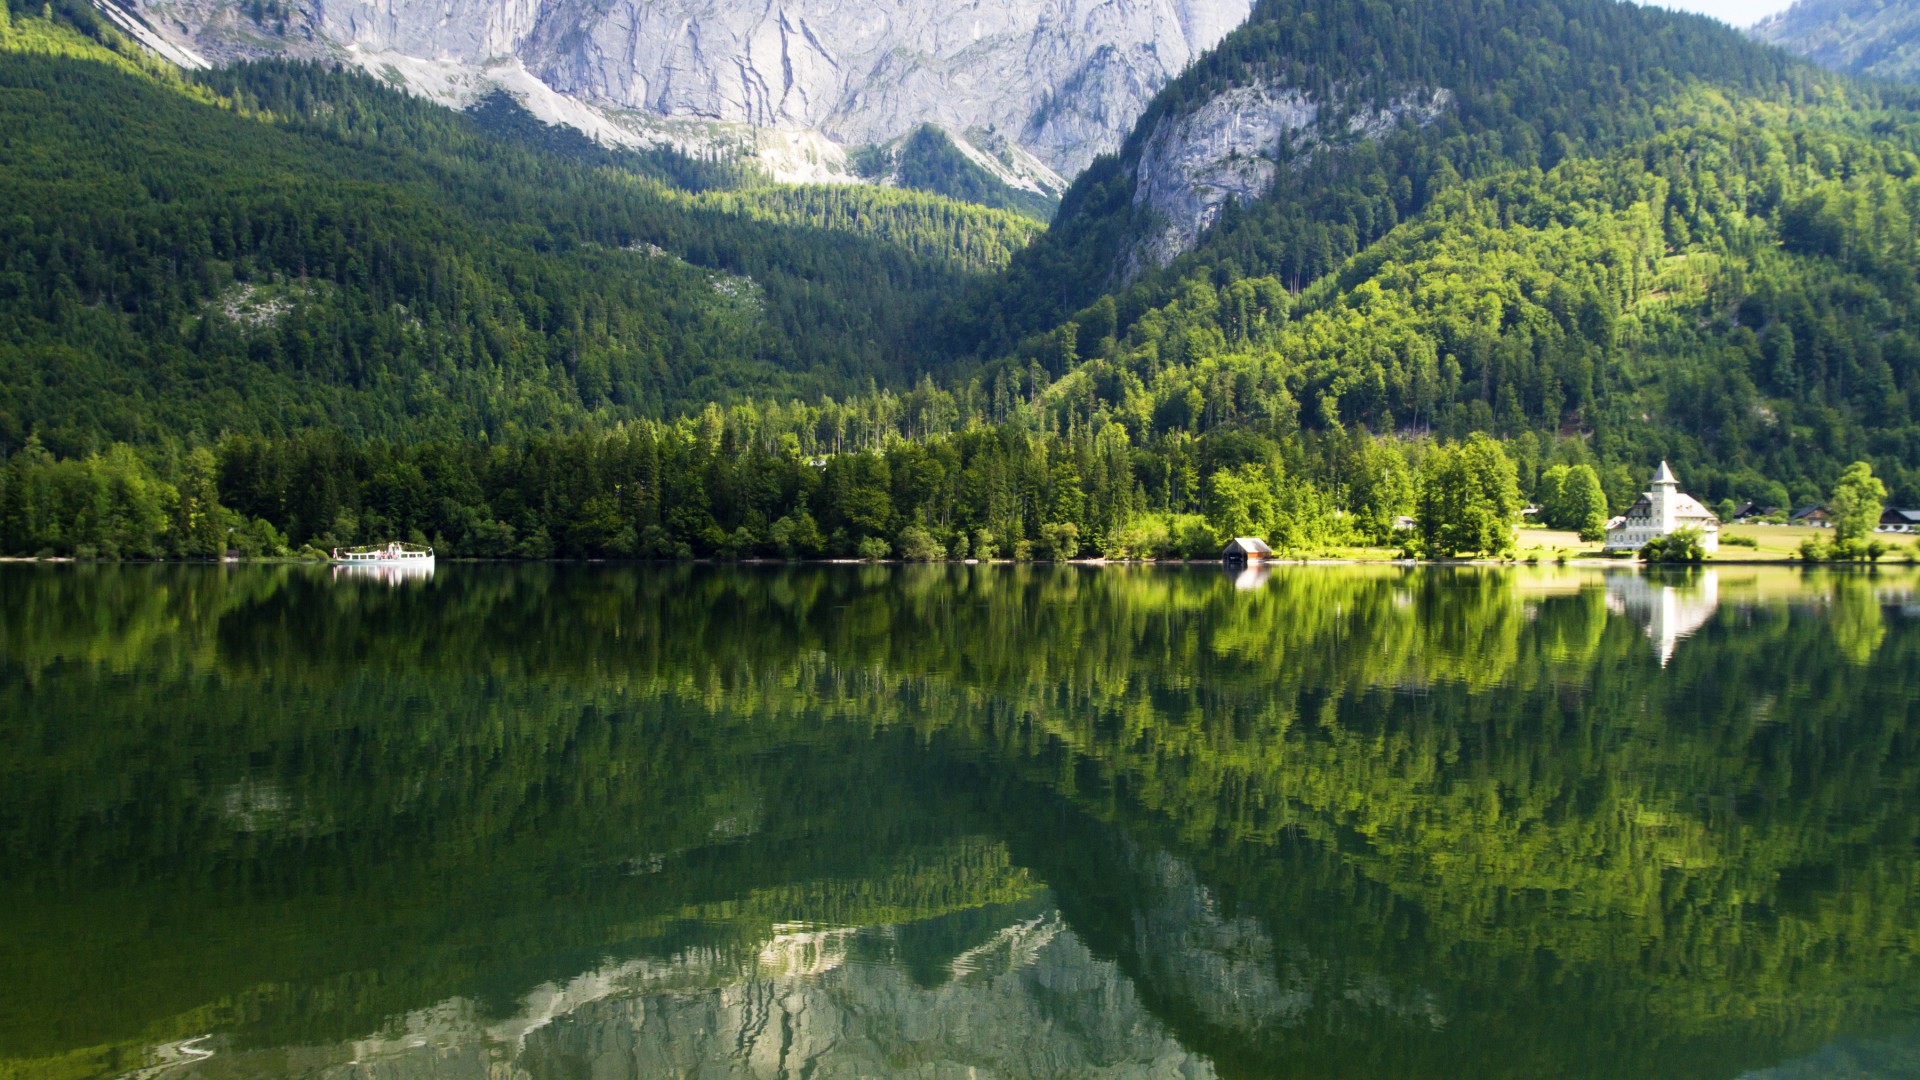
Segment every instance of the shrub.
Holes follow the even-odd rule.
[[[887,558],[891,550],[890,545],[885,541],[877,537],[864,537],[859,541],[856,549],[860,558],[866,561],[878,561]]]
[[[1079,531],[1077,525],[1069,522],[1042,525],[1041,529],[1040,546],[1047,556],[1056,561],[1065,561],[1073,558],[1078,554],[1080,547]]]
[[[905,527],[899,535],[897,547],[901,558],[908,561],[929,562],[946,558],[946,550],[925,527],[916,524]]]
[[[1196,515],[1186,515],[1179,518],[1174,527],[1173,550],[1178,557],[1185,559],[1218,557],[1220,547],[1204,519]]]
[[[1828,550],[1828,558],[1837,561],[1868,561],[1877,562],[1889,549],[1889,545],[1884,541],[1877,538],[1852,538],[1850,539],[1836,539]]]
[[[1705,552],[1701,530],[1684,527],[1663,538],[1651,539],[1640,551],[1640,560],[1651,563],[1698,563],[1704,560]]]

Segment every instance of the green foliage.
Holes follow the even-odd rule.
[[[910,562],[929,562],[944,559],[947,555],[947,551],[924,526],[916,524],[907,526],[900,533],[895,546],[901,559]]]
[[[1827,558],[1836,561],[1859,561],[1878,562],[1891,548],[1887,542],[1876,537],[1868,537],[1843,539],[1835,538],[1827,552]]]
[[[901,139],[891,152],[868,147],[865,154],[849,159],[855,170],[866,176],[880,176],[890,163],[892,182],[903,188],[924,191],[984,206],[1016,212],[1044,222],[1050,218],[1058,202],[1045,194],[1012,186],[964,154],[943,129],[932,124],[921,124]]]
[[[104,453],[57,461],[35,438],[31,439],[0,468],[0,551],[23,555],[62,556],[95,559],[214,558],[238,545],[247,555],[286,555],[285,541],[271,524],[233,512],[220,502],[214,454],[200,447],[175,463],[171,476],[162,476],[125,444],[115,444]]]
[[[1036,546],[1038,557],[1054,561],[1065,561],[1075,558],[1080,552],[1079,528],[1075,523],[1069,521],[1050,523],[1042,526]]]
[[[1608,504],[1598,475],[1591,465],[1583,463],[1574,466],[1554,465],[1543,474],[1535,492],[1544,521],[1549,527],[1577,532],[1583,541],[1591,542],[1603,539],[1608,518]]]
[[[744,394],[839,394],[911,378],[916,341],[932,307],[970,278],[1001,264],[1037,227],[1027,220],[923,195],[871,188],[758,188],[688,193],[663,181],[711,186],[729,178],[662,155],[559,152],[392,90],[366,75],[286,63],[243,65],[201,75],[195,87],[36,52],[12,52],[0,70],[1,186],[12,196],[0,230],[0,444],[14,449],[33,431],[58,453],[80,455],[118,441],[331,429],[359,438],[497,437],[684,410]]]
[[[1518,484],[1567,527],[1593,536],[1611,498],[1631,499],[1645,460],[1674,459],[1699,497],[1773,502],[1828,489],[1849,460],[1868,460],[1896,494],[1920,491],[1920,244],[1920,128],[1903,98],[1845,85],[1724,36],[1701,20],[1555,0],[1592,21],[1575,28],[1529,9],[1477,57],[1396,52],[1384,65],[1455,89],[1455,108],[1434,125],[1323,148],[1263,207],[1234,208],[1192,258],[1016,333],[1025,316],[979,308],[1002,355],[976,364],[937,365],[955,325],[930,319],[931,306],[1006,264],[1036,231],[1029,221],[897,189],[764,187],[735,165],[606,150],[540,127],[499,99],[465,117],[399,96],[361,76],[296,65],[247,66],[206,76],[204,104],[147,76],[31,56],[5,68],[4,176],[32,210],[0,221],[0,445],[11,454],[33,434],[63,462],[129,445],[155,475],[177,485],[179,453],[206,446],[222,464],[220,497],[298,545],[416,531],[458,553],[515,556],[855,555],[862,538],[898,538],[912,524],[955,555],[958,535],[985,529],[999,553],[1050,553],[1069,524],[1081,551],[1117,558],[1196,553],[1198,516],[1294,551],[1397,540],[1427,448],[1482,432],[1501,438]],[[1155,107],[1167,116],[1242,78],[1281,41],[1299,72],[1339,71],[1355,101],[1398,101],[1399,84],[1355,75],[1323,23],[1265,4],[1253,26]],[[1098,278],[1085,265],[1064,291],[1011,272],[1008,288],[1047,305]],[[1601,96],[1542,83],[1562,45],[1575,76],[1607,87]],[[1457,43],[1483,31],[1448,8],[1421,15]],[[1368,14],[1328,1],[1340,27],[1393,36]],[[1068,243],[1093,212],[1086,191],[1047,244]],[[1378,192],[1369,172],[1422,177],[1417,193]],[[1321,255],[1296,228],[1352,232]]]
[[[1209,478],[1208,521],[1213,529],[1215,544],[1224,544],[1236,536],[1267,536],[1275,515],[1274,481],[1267,471],[1257,464],[1248,463],[1234,470],[1219,469]]]
[[[1828,502],[1836,546],[1869,539],[1879,524],[1887,492],[1883,483],[1873,475],[1871,465],[1866,462],[1855,462],[1843,471]]]
[[[1638,553],[1640,560],[1651,563],[1698,563],[1704,561],[1706,554],[1701,530],[1691,527],[1679,528],[1665,537],[1656,537],[1648,541]]]
[[[1883,3],[1873,0],[1800,0],[1754,27],[1756,37],[1808,57],[1826,67],[1858,76],[1920,83],[1920,53],[1912,46],[1920,29],[1920,14],[1908,5]]]
[[[1893,548],[1889,543],[1877,537],[1868,536],[1843,539],[1837,537],[1830,541],[1817,537],[1807,537],[1799,546],[1798,555],[1801,560],[1807,562],[1852,562],[1856,561],[1877,562]]]
[[[1521,507],[1513,462],[1495,441],[1478,433],[1462,444],[1436,446],[1428,451],[1421,463],[1415,524],[1428,556],[1449,559],[1459,555],[1501,555],[1513,550],[1512,528]]]
[[[1375,0],[1269,0],[1255,5],[1248,21],[1158,93],[1118,155],[1101,157],[1075,181],[1049,235],[1018,259],[1009,278],[972,300],[960,317],[991,353],[1008,351],[1023,336],[1055,324],[1111,287],[1147,223],[1135,208],[1137,170],[1154,131],[1189,114],[1227,89],[1267,81],[1298,90],[1321,109],[1317,124],[1278,152],[1289,177],[1265,198],[1223,213],[1198,250],[1124,288],[1121,308],[1136,312],[1166,303],[1196,271],[1231,279],[1272,273],[1296,291],[1331,272],[1464,179],[1553,166],[1574,155],[1606,152],[1686,121],[1692,110],[1675,106],[1705,89],[1719,110],[1729,98],[1791,102],[1842,95],[1840,80],[1705,19],[1600,0],[1443,0],[1416,4]],[[1345,126],[1369,108],[1402,106],[1437,90],[1452,97],[1430,124],[1401,120],[1374,140],[1352,138]]]
[[[1259,5],[1251,21],[1158,98],[1121,155],[1100,161],[1077,182],[1054,226],[990,288],[956,309],[959,336],[1031,370],[1093,388],[1087,406],[1158,433],[1229,425],[1428,434],[1454,441],[1476,431],[1539,439],[1539,456],[1523,456],[1523,491],[1538,464],[1591,465],[1614,500],[1631,498],[1640,461],[1683,460],[1694,493],[1783,505],[1787,493],[1826,489],[1846,461],[1869,456],[1895,492],[1920,493],[1914,406],[1920,399],[1920,261],[1912,241],[1920,136],[1909,94],[1889,87],[1859,87],[1760,48],[1708,20],[1581,0],[1526,5],[1424,4],[1417,13],[1338,0]],[[1403,122],[1374,141],[1309,130],[1268,197],[1224,210],[1197,250],[1124,286],[1103,272],[1138,262],[1134,177],[1151,132],[1226,90],[1262,80],[1300,88],[1330,128],[1437,86],[1455,95],[1429,125]],[[1110,305],[1114,344],[1091,347],[1084,330]],[[1247,302],[1270,289],[1292,303]]]
[[[857,543],[857,553],[861,559],[869,562],[883,560],[887,558],[891,552],[891,547],[887,542],[876,537],[864,537]]]

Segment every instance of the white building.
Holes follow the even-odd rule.
[[[1703,548],[1708,554],[1717,551],[1719,519],[1694,498],[1679,491],[1677,480],[1666,462],[1662,461],[1646,492],[1621,516],[1609,522],[1605,542],[1606,551],[1636,551],[1652,539],[1665,537],[1684,527],[1700,530]]]

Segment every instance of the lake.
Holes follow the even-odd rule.
[[[1330,567],[650,567],[451,565],[402,581],[300,566],[0,566],[0,1077],[545,1077],[762,1076],[1890,1077],[1920,1075],[1920,579],[1906,566],[1854,573],[1735,567],[1647,575],[1634,569]]]

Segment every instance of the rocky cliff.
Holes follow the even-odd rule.
[[[1230,200],[1249,204],[1267,195],[1281,175],[1282,162],[1301,161],[1316,150],[1343,141],[1377,138],[1401,122],[1423,125],[1437,117],[1452,99],[1445,89],[1410,91],[1381,106],[1360,105],[1343,111],[1275,80],[1266,79],[1223,90],[1187,113],[1163,116],[1148,134],[1135,171],[1133,207],[1143,225],[1135,248],[1129,253],[1127,277],[1145,265],[1162,266],[1194,246]]]
[[[935,123],[957,137],[990,133],[1011,139],[1018,152],[990,155],[1017,185],[1057,189],[1098,154],[1116,148],[1154,92],[1248,16],[1250,0],[973,0],[957,5],[908,0],[879,5],[847,0],[370,0],[139,0],[139,12],[162,35],[215,60],[275,54],[346,58],[447,103],[462,104],[498,85],[546,119],[574,123],[605,139],[751,148],[784,174],[816,179],[845,173],[844,149],[895,139],[922,123]]]
[[[1750,31],[1755,37],[1805,56],[1823,65],[1848,74],[1920,83],[1920,6],[1900,0],[1800,0],[1789,9],[1763,21]]]

